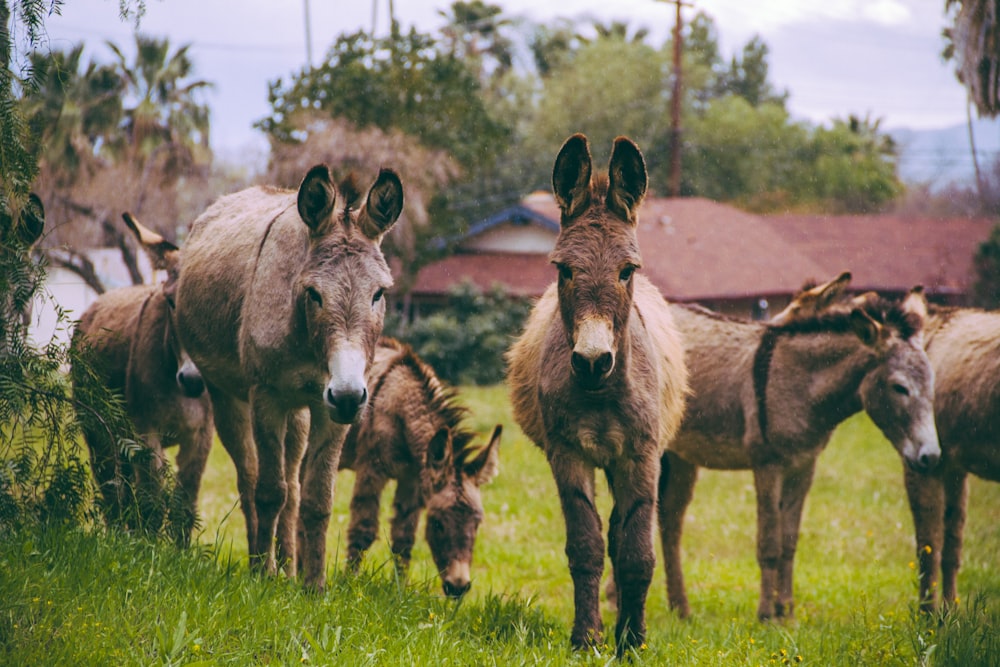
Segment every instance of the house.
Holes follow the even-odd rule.
[[[699,303],[719,311],[740,316],[764,317],[783,308],[806,280],[823,281],[849,269],[854,274],[853,289],[901,293],[920,283],[934,300],[961,303],[972,281],[972,257],[978,245],[988,237],[994,221],[913,219],[890,216],[760,216],[703,198],[647,198],[640,209],[638,234],[643,270],[669,300]],[[556,275],[547,258],[559,232],[559,210],[551,194],[538,192],[486,219],[473,224],[457,244],[455,254],[420,269],[409,297],[416,316],[445,302],[453,285],[468,280],[485,290],[498,283],[513,295],[537,298]]]

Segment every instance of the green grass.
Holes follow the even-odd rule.
[[[384,536],[371,550],[360,578],[343,575],[343,555],[352,473],[339,474],[329,540],[330,585],[323,595],[305,593],[297,583],[248,574],[242,517],[237,506],[233,466],[220,446],[214,448],[202,488],[202,525],[197,547],[186,551],[95,530],[28,532],[3,535],[0,545],[0,664],[36,665],[259,664],[457,664],[605,664],[612,660],[612,649],[582,654],[570,652],[567,639],[572,618],[572,586],[563,552],[564,528],[554,485],[542,453],[515,427],[503,387],[462,388],[477,430],[485,436],[496,422],[504,423],[500,474],[484,491],[485,517],[476,546],[472,591],[458,606],[442,597],[426,544],[419,540],[408,584],[395,581]],[[692,618],[681,622],[667,608],[662,566],[658,565],[647,606],[648,639],[637,660],[643,664],[728,665],[812,664],[825,665],[1000,664],[1000,526],[995,518],[1000,502],[1000,486],[972,479],[963,568],[960,575],[961,610],[945,618],[924,619],[913,611],[917,592],[912,531],[898,455],[864,416],[844,423],[821,458],[805,511],[796,568],[796,621],[761,625],[755,618],[759,574],[754,557],[754,498],[750,473],[703,471],[685,524],[684,553]],[[598,501],[606,519],[611,499],[604,491]],[[605,624],[613,629],[614,613],[605,607]]]

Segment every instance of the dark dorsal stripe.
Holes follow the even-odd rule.
[[[843,334],[851,331],[850,313],[842,311],[828,311],[815,316],[778,325],[765,325],[753,359],[752,374],[754,390],[758,411],[758,422],[763,442],[767,442],[768,418],[766,392],[774,350],[780,337],[786,336],[826,334]],[[920,331],[922,324],[919,316],[904,310],[899,302],[890,301],[881,297],[872,297],[858,307],[878,323],[896,330],[902,338],[907,340]]]

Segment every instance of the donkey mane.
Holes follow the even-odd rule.
[[[382,338],[379,345],[396,349],[401,352],[379,377],[372,391],[372,400],[376,401],[382,386],[392,371],[399,367],[403,367],[411,371],[420,382],[430,410],[440,415],[452,434],[453,453],[456,466],[463,462],[475,434],[462,424],[469,410],[457,402],[457,392],[454,388],[443,384],[429,365],[421,359],[409,345],[394,339]]]
[[[754,356],[752,368],[753,385],[758,409],[758,421],[762,439],[767,440],[768,419],[766,401],[766,388],[768,383],[772,358],[778,339],[782,336],[792,336],[826,334],[842,334],[851,331],[850,313],[845,311],[825,311],[816,315],[778,325],[766,325]],[[903,309],[901,303],[873,295],[869,297],[858,307],[878,323],[896,329],[904,340],[908,340],[920,331],[922,325],[920,317]]]
[[[349,223],[351,214],[357,207],[357,205],[361,198],[361,187],[359,184],[357,175],[353,172],[349,172],[341,181],[338,185],[338,189],[344,198],[343,221]]]

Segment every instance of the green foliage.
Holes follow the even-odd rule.
[[[980,307],[991,309],[1000,307],[1000,225],[996,225],[992,230],[989,237],[979,245],[973,259],[973,266],[975,277],[972,289],[973,304]]]
[[[268,97],[273,113],[256,124],[276,141],[296,142],[296,120],[298,112],[305,109],[321,110],[333,117],[343,117],[362,127],[373,125],[385,130],[395,128],[420,139],[425,146],[447,150],[466,166],[489,162],[508,138],[510,130],[488,114],[483,103],[478,80],[464,63],[455,56],[437,50],[434,39],[412,29],[405,35],[396,30],[388,37],[374,38],[363,32],[340,36],[330,49],[325,61],[315,68],[302,70],[286,83],[281,79],[271,83]]]
[[[454,287],[449,297],[447,305],[433,314],[419,318],[407,325],[396,316],[387,318],[385,334],[407,342],[437,373],[441,378],[453,384],[491,384],[503,380],[505,368],[504,353],[521,329],[530,309],[529,300],[510,297],[500,285],[484,293],[473,284],[465,282]]]

